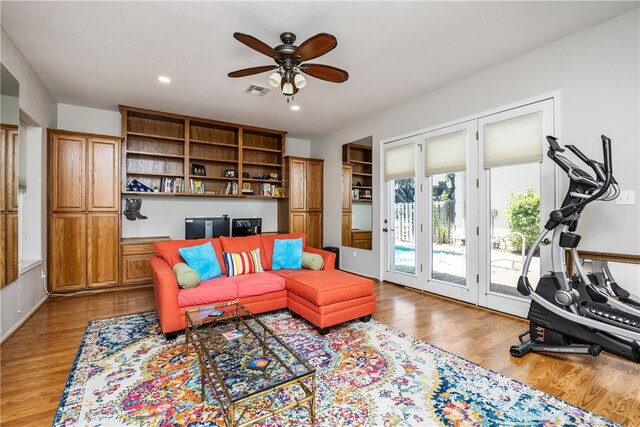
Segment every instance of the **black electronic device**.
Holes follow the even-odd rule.
[[[231,225],[231,236],[249,236],[261,234],[262,224],[262,218],[233,218]]]
[[[214,238],[222,236],[230,236],[230,219],[227,215],[217,217],[197,217],[185,218],[185,239]]]

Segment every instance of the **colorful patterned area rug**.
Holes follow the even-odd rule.
[[[292,318],[287,310],[259,316],[269,326],[317,370],[316,426],[619,426],[610,421],[421,341],[376,321],[346,323],[322,337],[305,321]],[[184,335],[173,341],[166,341],[160,331],[155,311],[90,322],[74,363],[53,423],[54,426],[224,426],[220,408],[214,403],[202,403],[198,362],[193,351],[184,356]],[[308,411],[294,408],[255,424],[264,427],[310,425]]]

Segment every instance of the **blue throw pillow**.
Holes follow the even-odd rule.
[[[296,239],[276,239],[274,243],[272,266],[272,270],[283,269],[302,269],[302,256],[303,252],[302,243],[302,238]]]
[[[207,243],[200,245],[182,248],[179,248],[179,252],[186,264],[197,272],[201,281],[220,276],[222,275],[221,268],[215,253],[215,251],[211,243],[207,241]]]

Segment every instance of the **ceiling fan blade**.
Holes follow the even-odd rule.
[[[261,73],[272,70],[279,67],[275,65],[265,66],[253,67],[245,69],[235,71],[228,74],[229,77],[243,77],[247,76]]]
[[[236,32],[233,36],[234,38],[249,47],[263,54],[272,58],[276,57],[277,55],[276,51],[265,43],[259,40],[252,36],[245,34]]]
[[[333,35],[326,33],[320,33],[308,39],[299,46],[294,53],[294,55],[299,56],[303,62],[317,58],[329,52],[337,46],[337,40]]]
[[[301,71],[311,76],[319,79],[336,83],[340,83],[344,82],[349,79],[349,74],[345,71],[341,69],[334,67],[326,65],[316,64],[305,64],[300,66]]]

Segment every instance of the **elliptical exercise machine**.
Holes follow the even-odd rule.
[[[514,357],[522,357],[530,352],[546,352],[599,355],[603,349],[640,364],[640,298],[628,292],[616,283],[606,263],[596,264],[592,274],[586,272],[576,250],[582,236],[575,233],[581,213],[588,204],[597,200],[607,201],[615,199],[620,191],[612,173],[611,140],[603,135],[602,140],[604,163],[589,159],[576,146],[566,145],[568,149],[593,170],[595,177],[560,154],[565,151],[558,143],[556,137],[546,136],[550,149],[547,154],[569,177],[570,185],[560,209],[551,212],[547,222],[528,252],[517,287],[520,293],[532,299],[528,315],[530,329],[519,336],[520,344],[511,347],[510,352]],[[547,234],[553,230],[551,251],[552,271],[542,276],[534,291],[527,277],[530,264],[535,252]],[[564,260],[565,249],[570,249],[578,274],[572,277],[567,273]]]

